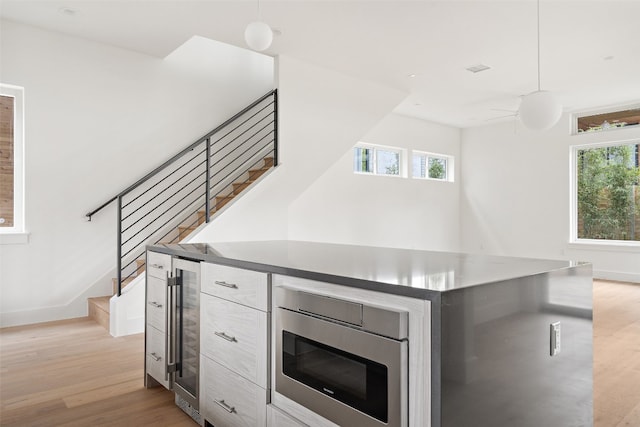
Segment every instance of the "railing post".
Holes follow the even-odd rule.
[[[274,102],[274,167],[278,166],[278,96],[277,89],[273,90]]]
[[[122,253],[122,249],[121,245],[122,241],[122,197],[118,195],[117,200],[117,261],[116,265],[117,271],[117,284],[118,286],[117,295],[121,297],[122,281],[122,270],[121,272],[122,262],[121,257]]]
[[[206,147],[206,159],[205,163],[206,171],[205,186],[206,184],[205,191],[205,222],[208,223],[210,222],[210,184],[211,180],[210,167],[210,160],[211,150],[210,137],[205,139]]]

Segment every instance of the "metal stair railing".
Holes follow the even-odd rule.
[[[148,244],[178,242],[202,222],[210,222],[212,213],[219,209],[235,193],[232,184],[240,182],[248,185],[259,174],[269,167],[278,165],[277,121],[277,90],[272,90],[150,172],[139,180],[86,215],[91,222],[92,216],[113,202],[117,202],[117,294],[121,295],[124,281],[136,276],[144,264],[137,262],[144,254]]]

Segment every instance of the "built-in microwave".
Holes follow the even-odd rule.
[[[408,313],[310,293],[298,290],[278,287],[276,291],[276,350],[275,391],[338,425],[366,427],[406,427],[408,423]]]

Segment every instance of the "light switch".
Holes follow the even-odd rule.
[[[550,356],[554,356],[560,353],[561,349],[561,326],[559,321],[554,323],[550,324]]]

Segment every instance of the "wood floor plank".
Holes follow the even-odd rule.
[[[0,329],[0,426],[139,426],[152,425],[193,427],[198,425],[173,404],[173,394],[161,388],[145,389],[143,384],[144,338],[143,334],[113,339],[98,323],[86,318],[52,323]]]

